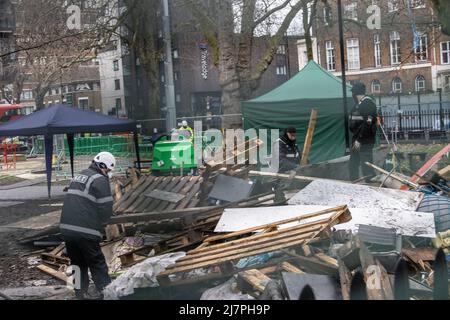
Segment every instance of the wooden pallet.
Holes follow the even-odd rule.
[[[187,253],[185,257],[178,260],[176,264],[168,267],[166,271],[162,273],[158,276],[158,280],[161,285],[171,285],[170,275],[181,273],[207,267],[217,266],[221,269],[222,273],[234,273],[233,262],[248,257],[276,251],[290,247],[308,244],[313,239],[318,237],[333,226],[340,223],[348,222],[351,218],[347,205],[310,214],[300,216],[275,223],[249,229],[224,235],[207,238],[200,247]],[[288,224],[300,223],[292,227],[287,227]],[[281,226],[285,226],[285,229],[280,229]]]
[[[132,187],[128,192],[126,192],[114,206],[114,211],[118,214],[125,214],[162,211],[171,210],[177,210],[196,207],[198,203],[197,195],[200,190],[201,185],[203,181],[202,177],[192,177],[188,176],[184,177],[166,177],[142,176]],[[178,194],[182,199],[178,201],[158,199],[152,196],[157,193],[164,194]]]

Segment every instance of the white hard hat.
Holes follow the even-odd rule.
[[[182,126],[187,127],[188,126],[188,122],[185,120],[183,121],[182,122]]]
[[[116,160],[114,156],[111,153],[107,152],[101,152],[94,158],[94,162],[98,163],[99,164],[103,164],[107,167],[106,168],[112,171],[115,169],[116,164]]]

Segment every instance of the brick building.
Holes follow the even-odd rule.
[[[11,51],[14,47],[14,36],[15,26],[14,1],[8,0],[0,0],[0,55],[5,54]],[[8,80],[8,65],[15,57],[15,55],[10,55],[0,58],[0,85],[5,84]]]
[[[441,89],[450,91],[450,37],[441,33],[436,20],[436,14],[429,0],[413,0],[409,1],[391,0],[343,0],[345,58],[347,74],[349,82],[359,80],[365,83],[370,93],[380,96],[393,95],[406,95],[419,92],[428,93]],[[318,61],[323,67],[339,76],[341,75],[341,62],[337,19],[338,15],[336,1],[328,1],[328,6],[319,1],[314,27],[314,33],[317,38]],[[370,16],[367,12],[370,5],[375,5],[380,8],[381,26],[372,25]]]

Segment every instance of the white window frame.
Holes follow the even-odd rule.
[[[403,85],[402,80],[399,78],[397,77],[393,79],[392,84],[392,89],[393,93],[402,93]],[[399,88],[397,88],[397,85],[399,85]],[[398,80],[400,81],[397,81]]]
[[[286,49],[286,45],[284,44],[282,44],[278,46],[277,50],[277,54],[282,55],[286,55],[287,50]]]
[[[326,56],[327,70],[330,71],[336,71],[335,49],[332,42],[333,41],[326,41],[325,45],[326,49]]]
[[[390,34],[390,45],[391,61],[391,65],[397,65],[401,63],[400,41],[400,36],[398,32],[393,30]]]
[[[425,33],[420,33],[419,36],[419,47],[414,48],[416,61],[420,62],[427,61],[428,59],[428,35]]]
[[[375,94],[377,94],[381,93],[381,82],[378,80],[376,79],[372,81],[371,86],[371,92]],[[375,88],[378,88],[376,91]]]
[[[450,64],[450,41],[445,41],[447,42],[441,42],[440,46],[441,52],[441,64]],[[447,62],[444,62],[444,54],[445,54],[447,58]],[[443,45],[446,44],[447,48],[446,50],[443,49]]]
[[[415,88],[416,92],[425,91],[426,89],[426,81],[424,76],[420,75],[418,75],[415,79]]]
[[[411,0],[411,8],[415,9],[419,9],[426,8],[426,5],[424,0]]]
[[[359,70],[360,68],[360,58],[359,39],[357,38],[350,38],[352,39],[347,39],[346,43],[347,45],[347,51],[348,69],[351,70]]]
[[[354,2],[344,5],[344,17],[350,20],[358,21],[357,2]]]
[[[389,13],[398,11],[399,7],[399,0],[389,0],[388,3],[388,11]]]
[[[276,73],[276,74],[280,76],[284,76],[287,75],[287,67],[285,66],[277,66]]]
[[[324,23],[326,26],[329,25],[329,24],[331,20],[331,8],[329,6],[325,6],[323,9],[323,15]]]
[[[113,63],[113,71],[118,71],[120,70],[119,61],[120,60],[114,60]]]
[[[374,49],[375,67],[377,67],[377,68],[382,66],[381,57],[381,47],[380,36],[379,34],[375,34],[374,37]]]

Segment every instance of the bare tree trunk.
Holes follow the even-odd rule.
[[[307,51],[307,55],[308,61],[314,60],[313,52],[313,48],[311,36],[311,23],[309,23],[309,12],[307,3],[305,2],[302,9],[302,15],[304,34],[306,47]],[[310,17],[311,21],[314,17]]]

